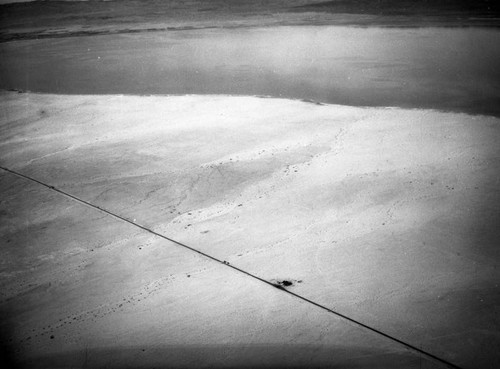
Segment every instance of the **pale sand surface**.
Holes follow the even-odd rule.
[[[289,279],[295,283],[289,290],[464,367],[496,367],[499,363],[499,223],[500,123],[498,118],[431,111],[319,105],[293,100],[219,96],[74,96],[3,93],[0,102],[0,165],[44,182],[270,281]],[[82,367],[86,353],[93,366],[124,362],[138,368],[145,360],[191,365],[231,365],[246,357],[252,365],[291,363],[348,367],[419,367],[421,360],[401,347],[266,284],[66,198],[46,188],[2,171],[0,186],[2,192],[1,305],[14,336],[12,344],[20,356],[30,358],[50,353]],[[157,351],[147,356],[142,349]]]
[[[331,314],[213,261],[67,199],[41,186],[2,172],[0,186],[6,200],[1,209],[9,213],[9,224],[4,224],[2,232],[12,247],[2,247],[2,311],[8,319],[2,321],[2,331],[11,333],[13,353],[25,368],[68,368],[236,367],[295,366],[306,367],[334,366],[338,367],[423,368],[441,367],[417,356],[398,345],[346,322]]]

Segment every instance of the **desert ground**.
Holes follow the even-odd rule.
[[[497,368],[500,364],[500,270],[500,144],[500,44],[494,18],[477,11],[464,23],[448,17],[445,25],[480,23],[484,28],[442,28],[434,13],[408,17],[402,13],[336,14],[337,4],[310,5],[307,1],[293,1],[293,12],[282,13],[283,1],[273,0],[268,14],[239,2],[232,11],[221,2],[208,9],[197,2],[176,1],[169,30],[160,16],[138,15],[140,21],[124,17],[136,3],[114,10],[114,2],[62,4],[55,2],[0,6],[5,11],[0,36],[0,315],[3,364],[21,368],[289,368]],[[197,15],[190,17],[189,6],[197,6]],[[54,16],[51,7],[65,10]],[[165,8],[154,2],[156,13]]]
[[[499,118],[416,110],[349,107],[270,98],[215,96],[134,97],[130,96],[76,96],[6,93],[2,97],[2,166],[46,184],[95,206],[89,206],[32,181],[2,170],[2,238],[2,308],[8,313],[14,353],[39,364],[38,355],[61,365],[139,367],[164,361],[174,366],[207,365],[234,366],[243,357],[254,365],[288,364],[345,366],[419,367],[426,358],[253,277],[274,283],[291,281],[285,289],[466,368],[498,360],[496,318],[498,298],[498,226]],[[211,259],[143,230],[134,223],[216,258]],[[97,207],[128,219],[130,224],[101,211]]]

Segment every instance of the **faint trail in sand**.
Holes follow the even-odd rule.
[[[48,184],[31,177],[2,166],[0,168],[1,169],[11,174],[39,184],[79,203],[109,215],[114,218],[128,223],[149,233],[178,245],[232,269],[268,285],[278,289],[312,305],[315,306],[347,321],[355,326],[363,328],[371,332],[395,342],[420,355],[435,362],[443,364],[451,368],[461,369],[456,365],[451,363],[411,344],[383,332],[345,315],[288,290],[280,284],[276,284],[270,281],[264,279],[245,270],[232,265],[225,260],[222,260],[161,234],[124,217],[86,201]]]

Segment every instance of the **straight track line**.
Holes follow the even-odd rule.
[[[268,285],[279,289],[286,293],[337,316],[354,324],[401,345],[431,360],[445,365],[451,368],[462,369],[458,366],[444,359],[438,357],[413,345],[381,331],[356,320],[345,315],[288,290],[281,286],[268,281],[249,272],[232,265],[226,261],[217,258],[178,241],[156,232],[146,227],[136,223],[124,217],[86,201],[57,188],[22,173],[0,166],[0,169],[17,176],[41,185],[64,196],[93,209],[97,210],[117,219],[130,224],[149,233],[178,245],[241,273]]]

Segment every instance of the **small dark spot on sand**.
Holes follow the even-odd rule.
[[[293,281],[289,280],[279,280],[275,282],[274,281],[273,285],[278,288],[280,289],[287,290],[283,287],[285,287],[293,286]]]
[[[238,207],[244,206],[243,205],[243,204],[239,204]]]
[[[50,339],[54,339],[55,338],[53,334],[52,336],[51,334]]]
[[[188,273],[187,277],[190,278],[190,275]]]
[[[209,230],[206,230],[204,231],[199,232],[203,234],[209,233]]]

